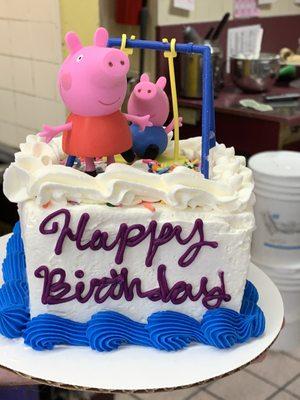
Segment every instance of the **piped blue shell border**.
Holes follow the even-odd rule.
[[[23,337],[26,344],[37,350],[50,350],[59,345],[88,346],[97,351],[112,351],[125,344],[139,345],[153,347],[160,350],[173,351],[182,349],[191,343],[197,342],[213,346],[220,349],[229,348],[236,344],[243,343],[254,337],[262,335],[265,329],[265,318],[263,312],[258,306],[258,292],[252,283],[247,281],[240,313],[227,308],[219,308],[206,311],[201,321],[197,320],[179,312],[167,311],[156,312],[149,316],[146,324],[134,321],[119,313],[111,311],[96,312],[87,323],[81,323],[66,319],[50,314],[41,314],[31,319],[29,307],[29,294],[26,273],[26,267],[24,250],[19,223],[17,223],[7,244],[7,254],[2,266],[4,283],[0,289],[0,333],[8,338],[14,338]]]

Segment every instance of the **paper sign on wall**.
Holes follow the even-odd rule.
[[[263,35],[263,30],[260,25],[250,25],[241,27],[228,29],[227,38],[227,60],[226,69],[229,74],[230,70],[230,57],[235,56],[243,57],[244,58],[257,59],[260,55],[262,39]]]
[[[195,7],[195,0],[174,0],[173,3],[174,7],[189,11],[194,11]]]
[[[234,17],[237,18],[247,18],[254,17],[258,16],[259,12],[256,0],[235,0],[234,3]]]

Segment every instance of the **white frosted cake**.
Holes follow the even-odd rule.
[[[180,141],[178,132],[183,120],[176,110],[176,91],[172,90],[173,117],[167,126],[171,114],[166,88],[167,78],[162,76],[153,83],[147,73],[143,73],[131,93],[127,105],[128,114],[121,111],[127,90],[127,76],[130,64],[123,39],[110,39],[106,30],[100,26],[95,33],[92,45],[83,47],[77,33],[67,32],[65,39],[69,54],[63,62],[58,75],[58,84],[61,97],[70,113],[65,122],[58,126],[44,125],[38,135],[29,135],[4,175],[4,191],[9,200],[18,204],[20,218],[8,243],[6,256],[2,268],[4,284],[0,289],[0,333],[9,338],[23,337],[26,344],[37,350],[53,349],[56,345],[88,346],[99,351],[111,351],[124,344],[148,346],[167,351],[179,350],[193,342],[225,348],[242,343],[263,333],[265,324],[264,314],[257,305],[258,293],[247,277],[250,258],[251,235],[254,227],[253,204],[253,183],[251,171],[246,167],[244,158],[236,156],[233,149],[216,143],[211,70],[209,46],[196,46],[195,51],[203,55],[203,77],[202,137]],[[133,47],[161,49],[171,64],[175,49],[174,39],[171,44],[135,41]],[[188,44],[179,48],[192,53],[193,45]],[[175,76],[170,74],[171,87],[175,87]]]
[[[166,174],[148,173],[148,163],[138,161],[131,166],[118,163],[111,164],[95,178],[73,168],[68,168],[61,164],[64,157],[59,138],[47,144],[35,136],[29,136],[4,176],[4,192],[10,200],[18,203],[22,238],[24,246],[29,297],[30,319],[22,333],[26,342],[36,348],[52,348],[54,344],[76,344],[73,338],[47,340],[52,325],[63,330],[66,324],[79,323],[78,327],[88,326],[86,333],[88,344],[99,350],[109,350],[125,343],[150,345],[167,350],[175,350],[192,341],[206,342],[223,348],[257,335],[257,326],[262,330],[262,322],[248,331],[246,338],[227,339],[209,339],[205,338],[203,321],[221,330],[222,317],[227,324],[231,318],[242,318],[241,310],[250,258],[251,233],[254,227],[253,206],[253,183],[251,171],[246,167],[244,158],[234,155],[234,149],[217,144],[210,152],[211,177],[207,181],[199,172],[184,166],[178,166]],[[201,137],[180,142],[181,154],[192,161],[200,154]],[[187,335],[182,344],[162,343],[158,338],[151,340],[151,331],[159,329],[170,325],[168,335],[181,338]],[[180,323],[197,325],[197,333],[173,332],[172,328]],[[95,335],[95,325],[101,330],[97,334],[97,344],[91,344],[89,335]],[[141,339],[133,327],[148,333]],[[32,336],[39,331],[39,341],[32,342]],[[259,317],[263,319],[262,313],[255,304]],[[170,144],[166,153],[173,151]],[[44,333],[46,342],[42,346]],[[83,338],[78,344],[85,344]]]

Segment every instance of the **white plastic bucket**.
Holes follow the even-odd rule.
[[[255,185],[256,202],[255,209],[256,229],[253,235],[252,250],[252,259],[255,264],[273,267],[277,266],[280,267],[300,264],[300,153],[289,151],[278,151],[276,152],[265,152],[257,154],[250,158],[249,163],[249,167],[253,170]]]
[[[294,349],[299,347],[300,341],[300,312],[299,308],[300,302],[300,265],[298,265],[291,274],[290,269],[282,268],[283,269],[278,268],[262,267],[263,271],[270,277],[279,289],[283,299],[285,314],[285,326],[278,339],[275,343],[272,349],[280,351],[291,351]]]
[[[277,350],[291,351],[300,344],[300,218],[300,153],[288,151],[277,151],[260,153],[250,158],[249,165],[254,174],[256,203],[254,209],[257,229],[253,233],[252,250],[252,261],[259,266],[273,281],[280,291],[283,299],[285,311],[285,326],[273,348]]]

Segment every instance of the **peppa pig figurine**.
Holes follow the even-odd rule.
[[[94,159],[105,156],[108,158],[108,163],[114,161],[114,155],[121,153],[127,162],[132,162],[135,156],[132,147],[132,138],[127,121],[137,124],[142,131],[148,126],[152,126],[149,115],[142,116],[123,114],[120,110],[126,94],[127,86],[127,73],[129,69],[129,61],[128,56],[118,49],[107,47],[108,33],[103,27],[96,29],[92,46],[83,47],[77,34],[73,32],[67,32],[65,39],[69,54],[62,64],[58,76],[59,89],[63,102],[70,111],[66,123],[58,126],[43,125],[43,131],[38,133],[48,141],[63,131],[63,139],[62,144],[64,152],[69,155],[67,165],[71,165],[75,157],[85,158],[86,172],[92,176],[96,175]]]
[[[174,127],[174,120],[166,127],[163,126],[167,119],[169,114],[169,101],[164,89],[166,85],[166,77],[161,77],[154,83],[150,82],[149,75],[145,73],[141,76],[140,81],[134,88],[128,100],[128,113],[138,116],[144,116],[151,115],[149,120],[153,126],[149,125],[143,131],[135,122],[130,126],[133,142],[133,150],[139,158],[154,159],[160,154],[164,152],[168,143],[168,139],[167,135]],[[179,126],[181,126],[182,118],[179,118]]]

